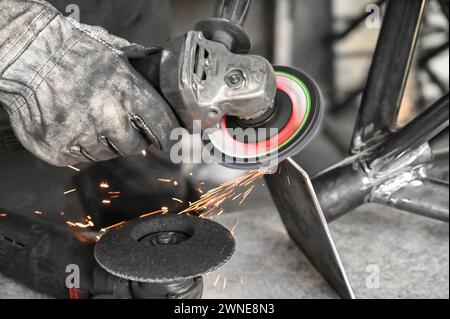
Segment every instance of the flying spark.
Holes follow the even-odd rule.
[[[112,199],[119,198],[121,194],[121,192],[114,192],[110,191],[112,192],[108,192],[108,196],[109,194]]]
[[[109,230],[120,226],[124,224],[125,222],[126,221],[121,221],[123,222],[120,222],[116,224],[106,227],[101,229],[101,232],[105,232]]]
[[[66,191],[62,194],[66,195],[74,192],[78,189],[72,189],[70,190]]]
[[[172,200],[178,202],[182,204],[185,203],[183,201],[177,198],[172,198]]]
[[[221,275],[219,274],[213,285],[214,286],[216,286],[218,283],[221,277]]]
[[[73,170],[79,172],[80,172],[80,169],[71,165],[68,166],[68,167]]]
[[[240,206],[247,198],[252,192],[254,189],[255,185],[252,185],[248,190],[244,192],[241,200],[239,203]]]
[[[90,215],[87,215],[84,221],[85,222],[80,222],[66,221],[66,224],[71,227],[76,227],[84,229],[89,228],[91,228],[95,226]]]
[[[234,235],[232,236],[234,236],[236,228],[238,227],[239,223],[239,221],[237,221],[235,225],[231,230],[230,232]]]
[[[70,226],[71,227],[76,227],[86,229],[84,228],[89,228],[94,226],[94,223],[91,221],[86,222],[88,223],[74,222],[70,221],[66,221],[66,224]]]
[[[150,212],[142,215],[138,218],[144,218],[159,214],[163,215],[168,213],[169,211],[168,207],[161,207],[161,209],[156,211]]]
[[[181,214],[193,213],[201,216],[202,217],[207,217],[212,214],[225,202],[230,199],[233,201],[241,197],[242,197],[240,204],[242,204],[254,190],[256,181],[268,172],[264,170],[259,170],[257,171],[252,171],[245,175],[226,182],[202,195],[199,200],[193,203],[190,203],[189,207],[180,213]],[[198,191],[203,192],[198,187]]]
[[[161,209],[156,211],[155,211],[141,215],[139,218],[144,218],[155,215],[160,214],[164,211]]]
[[[107,181],[102,181],[99,186],[100,188],[104,188],[105,189],[109,188],[109,185]]]

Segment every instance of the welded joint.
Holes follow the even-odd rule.
[[[426,169],[425,165],[421,165],[408,170],[404,171],[392,176],[380,184],[373,187],[372,191],[368,197],[366,201],[371,202],[383,204],[388,204],[392,202],[392,195],[401,189],[408,185],[415,184],[415,186],[420,186],[423,179],[427,178]]]
[[[379,145],[383,141],[387,139],[392,133],[392,131],[384,129],[375,131],[375,124],[371,123],[370,125],[355,130],[354,135],[352,142],[352,146],[349,154],[360,154],[372,146]],[[367,131],[371,131],[371,138],[365,141],[363,137],[365,135]]]
[[[417,150],[404,157],[403,164],[407,164],[404,168],[393,172],[392,169],[396,167],[400,163],[394,163],[394,165],[387,170],[388,174],[388,178],[380,180],[374,184],[364,200],[367,203],[376,203],[385,205],[445,222],[449,223],[448,183],[430,178],[429,170],[433,167],[433,157],[428,161],[423,161],[423,155],[432,154],[427,142]]]
[[[432,150],[427,142],[416,149],[409,150],[395,157],[380,157],[370,161],[370,152],[359,159],[358,162],[362,170],[363,177],[362,182],[371,190],[365,198],[364,203],[377,202],[384,198],[388,198],[397,191],[415,180],[419,180],[426,177],[426,167],[434,158]]]
[[[313,179],[314,187],[327,219],[330,222],[366,203],[374,202],[378,193],[388,192],[392,192],[406,183],[415,179],[421,171],[414,171],[421,167],[425,167],[432,163],[434,157],[429,145],[426,143],[417,148],[413,148],[403,152],[398,152],[402,155],[396,156],[382,156],[374,159],[374,154],[377,150],[378,145],[368,150],[361,154],[349,157],[340,163],[321,173]]]
[[[379,181],[383,181],[387,179],[394,179],[399,175],[412,170],[420,165],[427,164],[435,158],[428,142],[415,149],[411,149],[394,156],[390,156],[380,157],[372,160],[370,152],[366,155],[364,155],[358,160],[365,174],[373,180]]]

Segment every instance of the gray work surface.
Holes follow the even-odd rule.
[[[443,223],[376,205],[368,205],[357,210],[331,224],[331,230],[357,298],[449,298],[449,225]],[[217,220],[231,229],[237,224],[235,231],[237,250],[231,261],[220,269],[205,276],[205,298],[338,298],[335,294],[312,267],[304,256],[289,239],[286,232],[265,188],[260,186],[245,205],[238,211],[221,215]],[[45,297],[0,276],[0,298],[40,298]],[[366,288],[366,282],[372,271],[378,267],[379,271],[379,288]]]

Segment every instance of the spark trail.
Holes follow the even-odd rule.
[[[239,204],[242,204],[254,190],[256,182],[268,172],[265,170],[259,170],[255,171],[251,171],[245,175],[226,182],[202,195],[198,201],[190,204],[188,208],[178,214],[196,214],[203,218],[206,217],[212,216],[215,211],[224,203],[228,200],[235,200],[240,198]],[[222,209],[218,214],[224,213]]]

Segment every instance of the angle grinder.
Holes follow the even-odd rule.
[[[192,216],[166,215],[135,219],[107,231],[96,241],[97,232],[84,232],[50,223],[42,219],[2,212],[0,219],[0,273],[35,290],[56,298],[87,299],[195,299],[203,297],[203,274],[214,271],[230,259],[235,249],[235,242],[231,233],[224,227],[210,220]]]
[[[249,9],[251,0],[216,0],[213,18],[197,23],[193,30],[182,36],[169,41],[159,53],[150,57],[145,61],[132,61],[133,65],[155,86],[170,104],[183,126],[191,131],[201,130],[207,138],[206,145],[218,162],[231,168],[247,170],[275,166],[281,161],[301,151],[307,144],[318,127],[322,116],[322,100],[319,88],[312,78],[302,71],[289,67],[272,66],[265,58],[248,54],[251,48],[250,40],[243,28]]]

